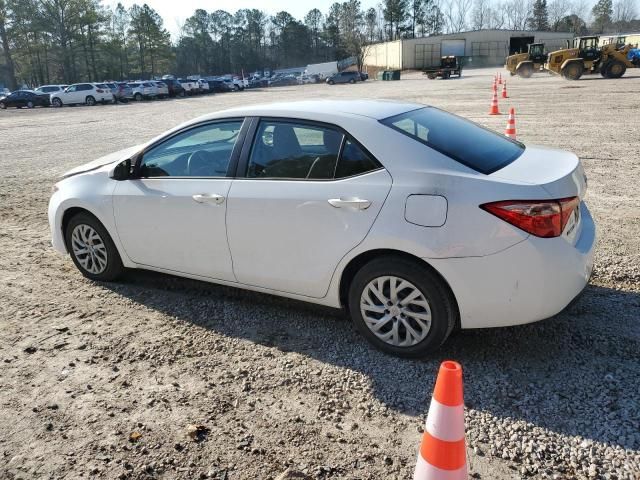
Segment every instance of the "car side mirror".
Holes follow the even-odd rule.
[[[131,178],[132,174],[132,164],[131,159],[126,159],[115,166],[109,173],[109,177],[117,181],[122,181]]]

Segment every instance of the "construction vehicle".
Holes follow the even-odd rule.
[[[462,66],[457,56],[443,56],[440,60],[440,67],[423,69],[423,73],[430,79],[435,79],[440,76],[443,79],[448,79],[452,75],[456,75],[461,78]]]
[[[599,73],[606,78],[621,78],[628,68],[640,67],[640,61],[628,59],[628,54],[632,49],[632,45],[625,45],[618,48],[617,44],[612,43],[599,47],[599,37],[594,36],[578,37],[573,39],[571,47],[568,42],[567,48],[552,52],[548,56],[548,60],[543,67],[547,70],[571,80],[577,80],[585,73]]]
[[[530,78],[534,72],[542,70],[547,59],[547,55],[544,51],[544,43],[534,43],[528,45],[528,51],[525,53],[519,53],[508,56],[505,62],[505,68],[509,71],[512,76],[516,74],[523,78]]]

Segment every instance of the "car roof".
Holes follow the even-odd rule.
[[[285,102],[238,107],[214,113],[207,117],[218,118],[227,114],[231,116],[289,116],[294,117],[301,115],[308,118],[310,114],[314,113],[339,117],[357,115],[379,120],[421,108],[426,105],[384,100],[311,100],[307,101]],[[206,116],[199,120],[206,119]]]

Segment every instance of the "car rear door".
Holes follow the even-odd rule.
[[[131,260],[141,265],[213,279],[234,281],[225,223],[227,196],[232,180],[227,174],[240,153],[243,118],[210,122],[189,128],[146,150],[138,162],[136,178],[118,182],[113,195],[114,214],[118,235],[126,253]]]
[[[340,260],[366,237],[391,188],[391,177],[367,151],[347,134],[335,126],[284,119],[255,120],[242,153],[238,174],[230,189],[227,208],[227,229],[235,276],[240,283],[317,298],[325,297],[332,276]]]

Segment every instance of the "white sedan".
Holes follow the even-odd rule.
[[[586,286],[592,270],[596,228],[584,201],[586,178],[580,161],[573,153],[522,144],[436,108],[415,104],[373,101],[312,101],[245,107],[213,113],[181,125],[144,144],[114,153],[66,173],[55,186],[48,210],[54,249],[69,254],[81,273],[92,280],[112,281],[127,268],[148,269],[347,309],[359,330],[375,346],[398,355],[418,358],[439,347],[455,328],[495,327],[527,323],[547,318],[563,310]]]

